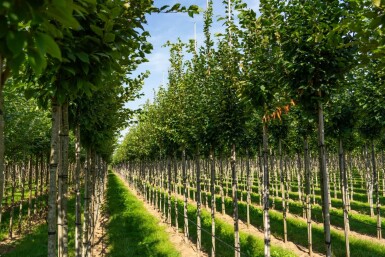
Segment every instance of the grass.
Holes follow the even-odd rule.
[[[19,257],[23,256],[34,257],[40,257],[47,256],[47,250],[48,236],[47,238],[48,230],[47,223],[43,223],[45,224],[40,225],[33,229],[32,233],[28,234],[21,239],[15,242],[13,250],[6,254],[2,255],[4,257]],[[74,213],[75,211],[75,198],[71,197],[68,202],[68,233],[69,244],[68,242],[69,256],[71,257],[75,256],[74,249],[74,243],[75,221]]]
[[[351,237],[350,240],[350,244],[351,256],[362,257],[385,257],[385,246],[372,241],[355,239]],[[306,221],[304,220],[293,218],[287,218],[288,240],[305,247],[307,246],[307,228]],[[269,211],[270,217],[271,233],[276,237],[283,238],[283,222],[282,213],[273,210]],[[313,225],[312,233],[313,237],[313,250],[318,252],[325,253],[324,238],[322,225],[317,226]],[[343,234],[332,231],[333,254],[338,257],[346,256],[345,249],[345,240]],[[261,207],[255,206],[250,206],[250,212],[251,224],[261,229],[263,228],[262,219],[262,211]],[[243,202],[239,202],[239,218],[244,221],[246,221],[246,204]],[[227,197],[225,199],[225,210],[228,215],[232,216],[233,207],[231,198]],[[221,198],[216,195],[216,202],[217,210],[220,210],[221,206]],[[351,222],[354,227],[361,226],[363,230],[368,229],[361,225],[357,221],[353,220]],[[276,198],[276,207],[280,207],[281,202],[278,203]],[[205,199],[205,193],[202,191],[202,199]],[[210,206],[210,194],[208,194],[208,202]],[[322,215],[316,218],[322,220]],[[375,233],[375,228],[368,228],[373,229],[373,233]],[[190,191],[190,196],[191,198],[192,193]],[[231,189],[229,189],[229,193],[231,193]],[[246,199],[245,195],[242,199]],[[365,217],[368,219],[371,217]]]
[[[216,237],[222,241],[216,240],[216,255],[223,257],[230,257],[234,256],[234,250],[232,246],[234,245],[234,226],[216,218],[215,223]],[[241,255],[249,257],[260,257],[264,256],[264,246],[263,239],[241,232],[240,233],[240,241]],[[203,209],[202,210],[201,214],[202,240],[202,248],[207,252],[211,252],[211,228],[211,218],[210,213]],[[197,239],[197,228],[196,224],[197,216],[197,210],[194,205],[188,204],[189,232],[190,240],[196,243]],[[271,249],[271,256],[276,257],[292,257],[297,255],[280,247],[272,246]],[[178,227],[182,230],[184,221],[183,216],[183,202],[178,199]],[[172,196],[171,213],[171,219],[174,226],[175,224],[175,198]],[[161,193],[162,203],[167,199],[166,193]],[[160,201],[158,196],[158,206]]]
[[[149,214],[143,204],[131,193],[127,189],[121,180],[114,174],[109,173],[108,178],[107,203],[107,209],[110,217],[107,227],[107,233],[109,240],[109,257],[149,256],[155,256],[163,257],[181,256],[168,240],[168,235],[162,227],[158,226],[158,220]]]
[[[2,222],[0,225],[0,240],[2,240],[8,236],[9,225],[11,208],[9,206],[2,215]],[[37,209],[39,214],[43,207],[44,208],[46,198],[46,195],[41,196],[37,196],[39,197],[37,199],[33,198],[32,201],[32,218],[33,216],[33,210],[35,201],[37,201]],[[17,228],[18,224],[19,215],[20,201],[19,203],[15,203],[14,209],[13,222],[13,231],[15,232]],[[25,224],[27,220],[28,204],[29,206],[28,199],[26,199],[23,204],[22,213],[22,217],[23,227],[25,227]]]
[[[359,240],[350,238],[350,248],[352,257],[376,257],[385,256],[385,246],[368,240]],[[287,222],[288,240],[306,247],[307,245],[307,228],[306,221],[294,218],[287,218]],[[283,238],[283,221],[282,214],[276,211],[271,210],[269,213],[270,217],[271,233],[276,237]],[[344,236],[340,233],[332,231],[332,246],[334,256],[341,257],[346,256],[345,249],[345,243]],[[322,225],[316,226],[313,225],[312,233],[313,237],[313,250],[320,252],[325,254],[324,238]],[[263,228],[262,219],[262,209],[255,206],[251,206],[250,209],[251,224],[259,228]],[[239,203],[239,218],[244,221],[246,220],[246,203]],[[225,206],[227,215],[232,215],[232,202],[230,198],[226,198]],[[218,196],[216,199],[218,205],[222,201]]]

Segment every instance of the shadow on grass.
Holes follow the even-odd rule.
[[[168,236],[164,229],[158,226],[158,220],[149,214],[143,205],[133,194],[128,191],[122,181],[114,174],[109,174],[108,180],[107,203],[107,209],[109,213],[110,220],[107,226],[107,233],[109,241],[109,252],[108,256],[112,257],[145,256],[155,256],[163,257],[181,256],[168,240]]]
[[[40,257],[47,256],[48,230],[47,223],[43,223],[45,224],[40,225],[33,229],[31,233],[26,235],[21,239],[17,241],[13,244],[13,249],[7,253],[0,256],[3,257]],[[68,200],[68,237],[69,241],[68,243],[69,255],[70,257],[74,256],[74,241],[75,221],[74,217],[75,205],[75,198],[73,197]]]

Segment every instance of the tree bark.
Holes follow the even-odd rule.
[[[197,190],[196,192],[197,212],[197,252],[198,256],[200,255],[201,247],[201,201],[201,195],[200,176],[201,176],[200,171],[200,153],[198,148],[196,156],[196,186]]]
[[[81,212],[81,206],[80,183],[80,174],[81,170],[80,155],[81,150],[80,141],[80,128],[79,124],[77,124],[75,132],[75,156],[76,160],[75,177],[75,192],[76,196],[75,215],[75,256],[77,257],[81,257],[82,252],[81,249],[82,249],[81,244],[82,233]]]
[[[211,256],[214,257],[216,252],[215,245],[215,209],[216,211],[215,205],[216,207],[215,200],[215,160],[213,147],[212,146],[210,150],[211,174],[211,189],[210,187],[211,193],[211,224],[212,232],[211,230],[212,241]]]
[[[263,194],[263,203],[264,209],[263,207],[264,223],[264,255],[267,257],[271,256],[270,255],[270,232],[269,209],[269,183],[268,160],[268,138],[267,125],[265,122],[263,125],[263,183],[264,187]]]
[[[323,106],[321,102],[318,102],[318,122],[319,156],[319,163],[321,188],[322,208],[323,212],[324,228],[324,232],[326,251],[326,256],[331,257],[332,255],[331,242],[330,223],[330,219],[329,202],[330,202],[329,195],[330,197],[329,190],[329,181],[326,163],[326,155],[324,135],[324,123]]]
[[[308,239],[308,243],[309,257],[313,256],[312,245],[312,229],[311,210],[311,204],[310,199],[311,191],[311,187],[310,183],[312,179],[311,180],[310,159],[309,153],[308,140],[306,136],[304,139],[304,161],[306,181],[306,211],[307,225]]]
[[[9,238],[13,239],[13,227],[14,209],[14,200],[16,185],[16,171],[17,167],[16,165],[12,165],[13,169],[12,176],[12,184],[11,201],[10,219],[9,228]]]
[[[49,183],[48,206],[48,257],[55,257],[57,254],[56,250],[57,248],[57,233],[56,194],[56,177],[59,159],[59,132],[61,115],[61,111],[57,103],[56,98],[52,98],[52,120],[51,143],[50,165],[49,168]]]
[[[187,187],[187,181],[186,162],[186,155],[185,148],[183,148],[182,153],[182,168],[183,184],[184,204],[184,238],[187,243],[189,236],[188,217],[188,211],[187,206],[188,208],[189,189]]]
[[[376,201],[377,221],[377,237],[378,239],[382,239],[381,222],[380,208],[379,189],[378,176],[376,164],[375,153],[374,142],[372,139],[372,151],[371,155],[372,159],[373,179],[374,193],[375,193]]]
[[[28,165],[28,185],[29,194],[28,203],[28,210],[27,214],[28,228],[31,228],[31,220],[32,202],[32,185],[33,169],[32,158],[32,154],[29,158]]]
[[[246,183],[247,189],[246,187],[247,193],[247,227],[251,226],[250,225],[250,212],[251,196],[250,191],[251,187],[250,174],[250,165],[249,152],[247,148],[246,150]]]
[[[343,205],[344,217],[344,227],[345,241],[346,253],[346,257],[350,256],[349,235],[349,230],[350,230],[349,226],[348,207],[348,199],[347,201],[348,196],[347,191],[348,189],[346,172],[345,165],[345,156],[343,148],[343,144],[342,139],[339,139],[339,155],[340,177],[341,189]]]
[[[167,177],[168,181],[167,186],[168,189],[167,194],[167,223],[170,227],[171,225],[171,189],[171,161],[169,155],[167,158]]]
[[[231,151],[231,161],[232,181],[232,189],[233,209],[234,230],[234,239],[235,257],[240,257],[240,248],[239,227],[238,207],[237,188],[237,183],[236,162],[236,155],[235,144],[232,144]]]
[[[4,191],[4,179],[5,157],[5,149],[4,140],[5,142],[4,133],[4,94],[3,94],[5,82],[7,78],[7,75],[3,67],[5,66],[4,62],[4,58],[0,55],[0,224],[2,220],[2,206]]]
[[[59,237],[59,257],[68,257],[68,230],[67,209],[67,205],[68,177],[68,169],[69,165],[68,160],[69,129],[68,118],[68,101],[63,103],[61,107],[62,111],[60,130],[59,134],[60,138],[60,147],[61,163],[58,178],[58,195],[59,199],[58,204],[58,215]]]
[[[282,141],[280,138],[278,142],[280,161],[279,159],[280,165],[279,163],[280,171],[280,181],[281,189],[282,203],[283,217],[284,237],[284,241],[286,244],[287,240],[287,225],[286,214],[287,216],[286,209],[287,211],[286,204],[285,185],[285,176],[283,166],[283,160],[282,145]]]
[[[21,235],[22,229],[22,212],[24,200],[25,194],[25,185],[26,167],[25,160],[23,160],[22,168],[20,169],[21,189],[21,198],[19,206],[19,213],[18,226],[18,230]]]

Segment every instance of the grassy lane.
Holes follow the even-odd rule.
[[[107,233],[109,240],[109,248],[108,252],[110,257],[146,256],[165,256],[169,257],[176,256],[181,256],[168,240],[168,235],[163,228],[158,225],[157,219],[148,213],[142,202],[137,199],[125,186],[121,180],[114,174],[109,173],[108,178],[107,203],[106,205],[110,218],[107,227]]]

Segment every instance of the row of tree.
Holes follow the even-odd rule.
[[[239,0],[225,1],[227,17],[222,17],[227,32],[218,36],[216,45],[211,36],[210,29],[212,22],[212,1],[208,1],[204,24],[205,44],[197,50],[194,42],[187,44],[181,42],[169,43],[171,51],[168,87],[160,89],[153,103],[147,103],[138,117],[139,124],[131,127],[115,156],[115,162],[136,159],[147,160],[187,154],[194,157],[226,156],[231,158],[233,177],[236,177],[236,150],[241,155],[252,154],[259,151],[263,154],[263,195],[265,239],[265,255],[270,257],[269,222],[269,176],[268,163],[269,143],[273,143],[274,150],[279,152],[283,144],[293,153],[305,152],[306,185],[309,185],[309,143],[313,144],[318,152],[326,252],[328,257],[332,255],[330,231],[329,194],[329,183],[326,152],[331,149],[339,149],[341,180],[346,182],[345,161],[345,151],[351,151],[364,144],[370,146],[372,154],[372,171],[368,173],[375,192],[377,208],[379,214],[378,185],[378,174],[374,158],[376,140],[379,149],[383,148],[381,136],[384,126],[383,87],[382,19],[385,10],[380,2],[357,1],[260,1],[260,17]],[[185,48],[194,55],[191,59],[184,59]],[[325,129],[330,138],[325,141]],[[308,198],[311,190],[307,187],[306,193]],[[234,9],[238,15],[236,20],[233,14]],[[236,209],[237,198],[233,198],[234,204]],[[345,182],[344,187],[345,194],[348,190]],[[344,195],[345,209],[347,200]]]
[[[96,188],[97,174],[92,174],[97,164],[101,170],[111,158],[118,132],[134,112],[124,107],[125,102],[136,98],[146,73],[134,78],[129,76],[145,58],[153,47],[146,41],[149,34],[142,26],[146,21],[145,15],[152,12],[173,12],[184,11],[192,15],[197,12],[197,6],[184,7],[179,4],[154,8],[152,0],[138,1],[112,1],[81,0],[35,1],[22,0],[20,1],[3,1],[0,7],[0,214],[4,191],[4,173],[5,165],[24,160],[31,154],[39,154],[45,156],[49,153],[48,210],[48,256],[68,256],[68,229],[67,212],[69,165],[69,136],[71,130],[74,137],[72,151],[77,158],[71,161],[76,164],[76,171],[71,178],[76,177],[76,188],[77,202],[80,203],[80,144],[87,154],[85,178],[85,192],[90,192],[90,188]],[[85,210],[89,212],[89,207],[96,198],[85,193]],[[83,248],[83,256],[90,256],[89,246],[87,242]],[[77,243],[76,256],[80,256],[82,245]],[[85,214],[85,224],[89,217]],[[23,98],[34,99],[27,101]],[[49,116],[52,121],[49,125]]]

